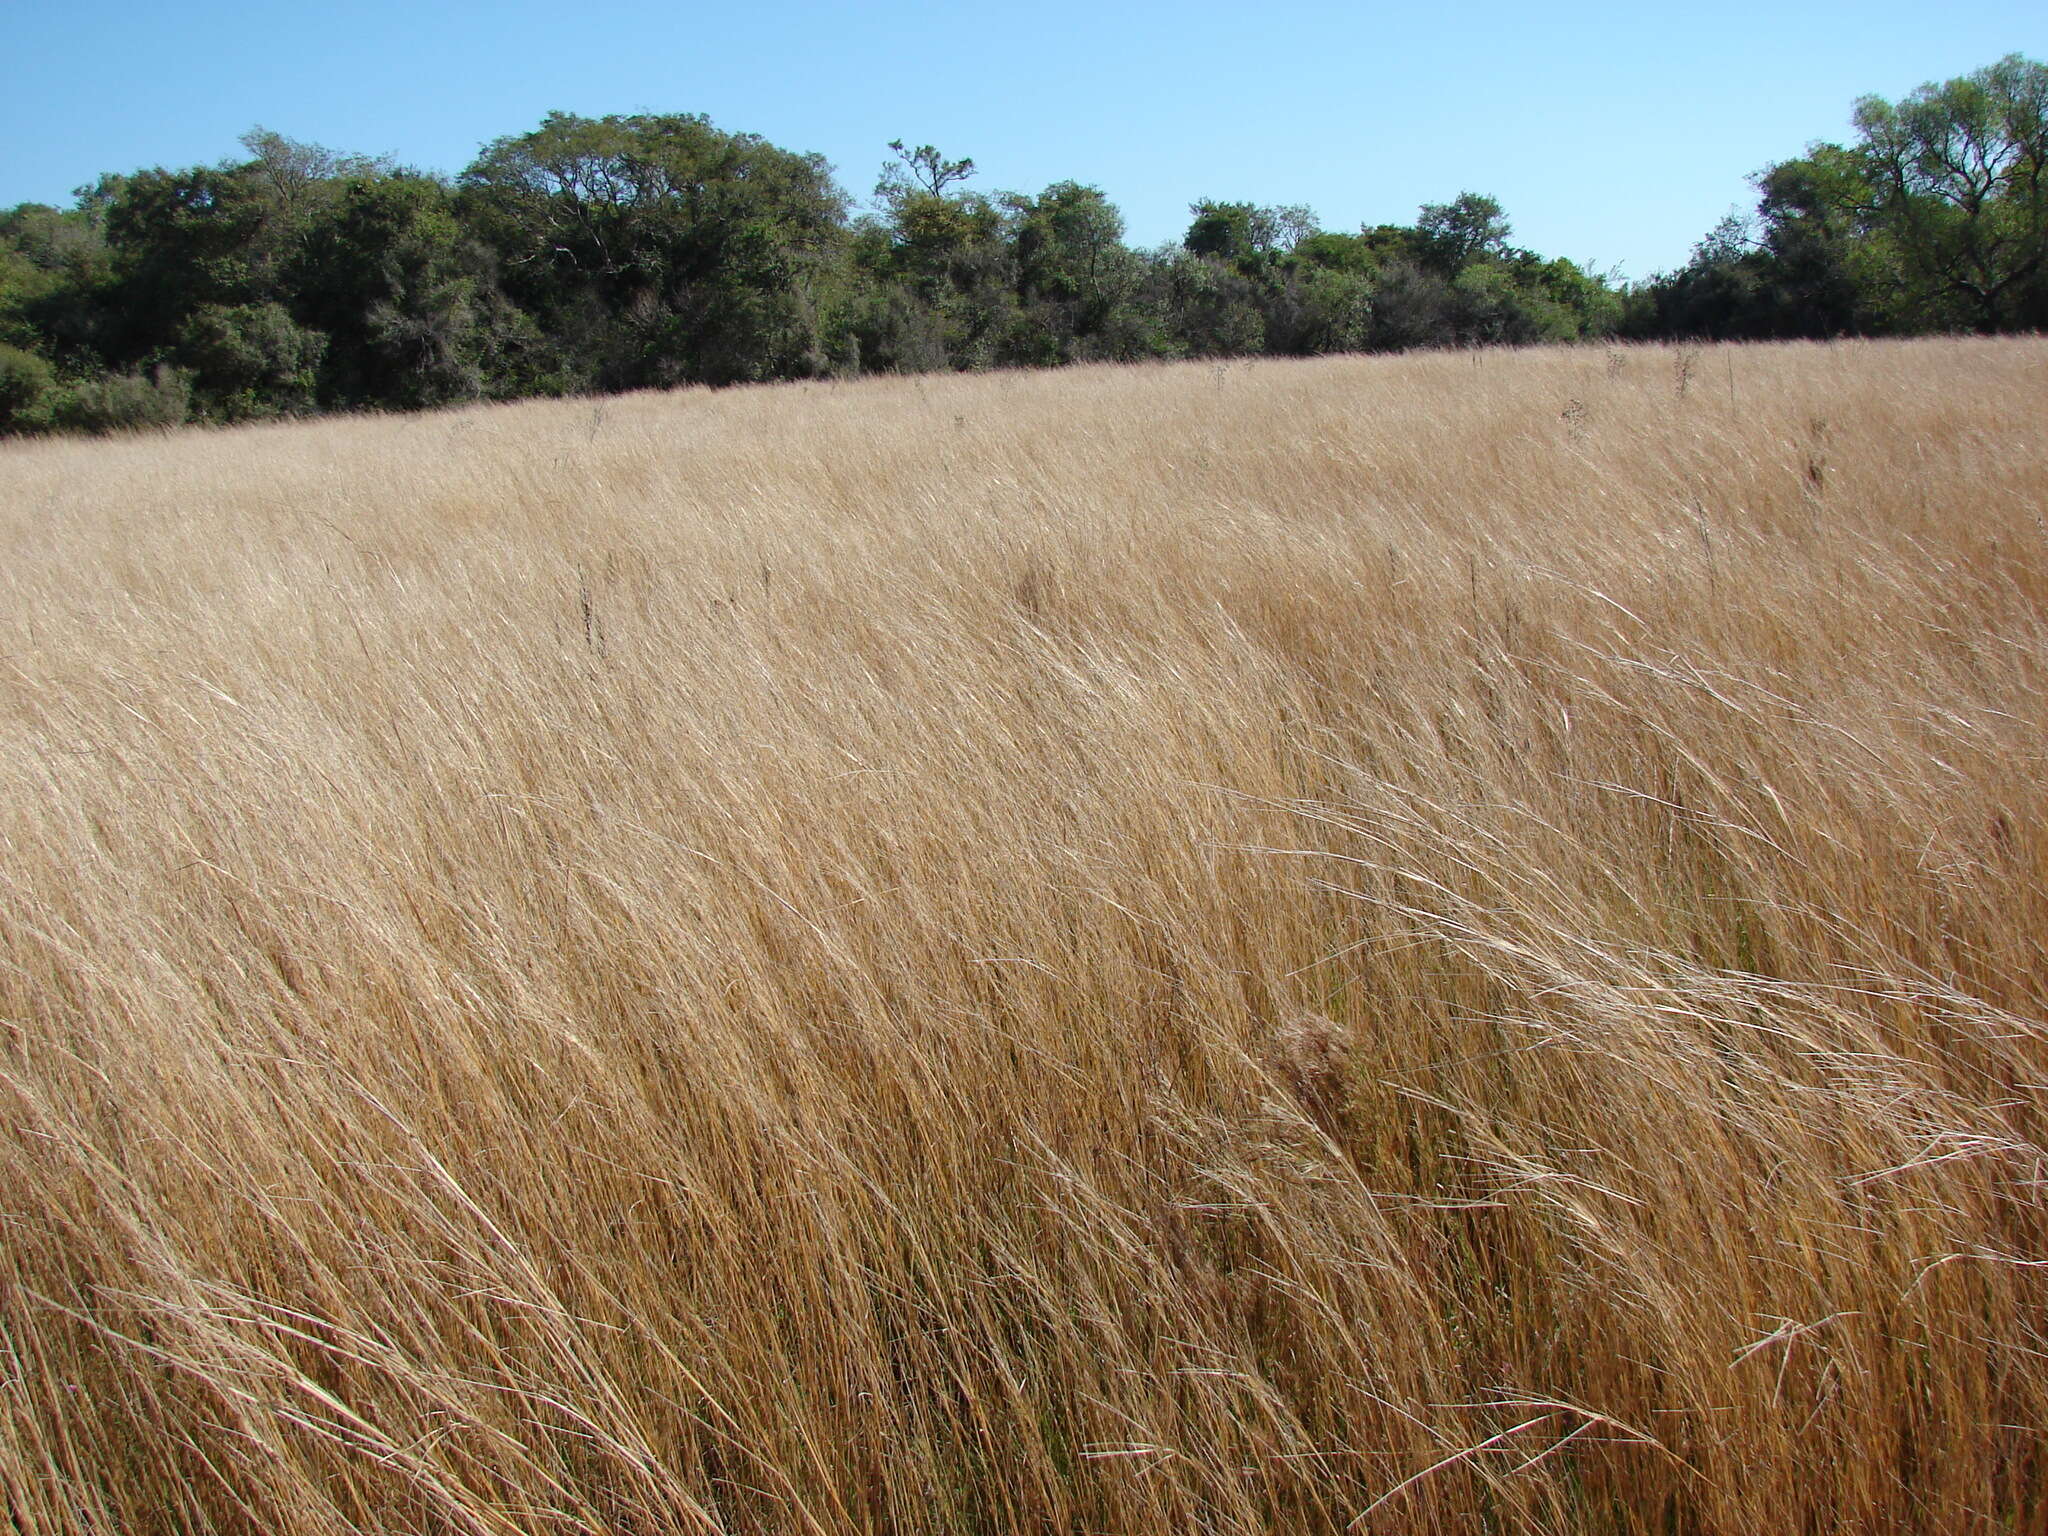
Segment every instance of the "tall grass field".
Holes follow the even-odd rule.
[[[2048,1518],[2048,340],[1586,349],[900,379],[558,402],[0,449],[0,1523],[26,1535],[1114,1533],[2027,1533]]]

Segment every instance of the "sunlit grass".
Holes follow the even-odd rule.
[[[1236,1532],[2034,1530],[2048,1515],[2043,1131],[2048,911],[2048,342],[1956,342],[1696,351],[1584,350],[1026,374],[664,395],[0,450],[0,1488],[21,1532]]]

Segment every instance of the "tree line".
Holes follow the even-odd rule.
[[[1759,173],[1757,213],[1723,221],[1681,270],[1632,287],[1517,246],[1500,204],[1474,192],[1420,208],[1415,223],[1328,231],[1307,208],[1203,199],[1178,244],[1132,249],[1119,213],[1098,188],[1063,180],[1036,194],[979,191],[974,161],[895,142],[866,210],[856,212],[824,161],[690,115],[548,116],[533,132],[497,139],[454,179],[311,146],[259,128],[242,139],[246,157],[211,166],[102,176],[66,209],[27,203],[0,214],[0,432],[99,430],[668,386],[1119,360],[1287,355],[1631,337],[1780,337],[2039,328],[2048,317],[2048,69],[2016,56],[1893,104],[1869,97],[1856,106],[1857,143],[1819,146]]]
[[[1753,178],[1760,197],[1753,215],[1730,214],[1696,249],[1687,267],[1632,294],[1636,334],[1727,339],[2032,331],[2048,327],[2048,67],[2014,54],[1968,76],[1922,87],[1897,104],[1869,95],[1855,104],[1853,145],[1816,144],[1803,156],[1772,165]]]

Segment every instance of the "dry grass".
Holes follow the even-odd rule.
[[[2037,1531],[2048,1518],[2048,773],[2048,342],[1955,342],[1699,352],[1571,351],[781,387],[0,451],[0,1489],[19,1532],[1612,1532]]]

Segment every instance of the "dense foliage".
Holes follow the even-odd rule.
[[[65,210],[29,203],[0,213],[0,432],[159,425],[699,383],[1162,358],[1288,355],[1575,340],[1598,335],[1770,337],[2038,328],[2048,317],[2048,68],[2014,56],[1966,78],[1857,106],[1855,146],[1821,145],[1759,173],[1757,215],[1723,222],[1682,271],[1626,291],[1580,266],[1515,247],[1501,205],[1471,191],[1421,209],[1414,225],[1326,231],[1309,209],[1201,199],[1182,242],[1146,252],[1126,245],[1122,217],[1099,189],[1065,180],[1033,195],[976,190],[974,161],[896,142],[867,212],[855,214],[826,163],[689,115],[550,116],[532,132],[495,141],[454,181],[253,130],[242,158],[216,166],[104,176]]]
[[[1918,89],[1898,104],[1868,96],[1855,105],[1855,144],[1813,144],[1804,156],[1771,165],[1754,178],[1760,197],[1754,217],[1732,215],[1696,248],[1689,266],[1633,295],[1630,328],[1640,335],[1745,338],[2020,331],[2048,326],[2048,67],[2015,55],[1967,76]]]

